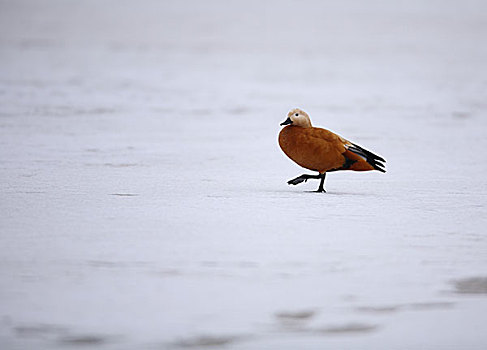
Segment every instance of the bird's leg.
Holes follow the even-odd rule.
[[[325,173],[319,175],[319,178],[321,178],[320,184],[318,190],[315,192],[326,192],[326,190],[324,188],[324,183],[326,175],[326,171]]]
[[[290,185],[296,185],[300,183],[305,182],[309,179],[319,179],[323,176],[320,174],[316,175],[312,175],[304,174],[300,176],[288,181],[287,183]]]

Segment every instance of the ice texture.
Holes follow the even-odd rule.
[[[479,350],[487,348],[487,209],[487,1],[255,1],[1,0],[0,5],[0,349],[63,349],[74,348],[117,349],[340,349],[365,350],[456,349]],[[318,181],[288,187],[286,181],[307,172],[292,162],[278,149],[277,136],[288,111],[296,106],[308,112],[314,125],[327,128],[387,159],[387,173],[338,172],[327,175],[326,194],[312,193]]]

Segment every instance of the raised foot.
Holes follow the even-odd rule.
[[[288,181],[287,183],[290,185],[295,185],[299,184],[308,180],[308,178],[303,176],[300,176],[298,177]]]
[[[319,179],[321,178],[320,175],[312,175],[304,174],[300,176],[288,181],[287,183],[290,185],[296,185],[300,183],[305,182],[309,179]]]

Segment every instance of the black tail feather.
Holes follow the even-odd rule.
[[[356,144],[351,143],[354,146],[367,155],[371,158],[382,162],[386,162],[387,161],[383,158],[371,152]]]
[[[353,146],[348,147],[349,150],[354,153],[362,157],[364,157],[367,162],[376,170],[380,171],[384,173],[386,172],[384,163],[387,161],[383,158],[365,149],[358,145],[352,143]]]

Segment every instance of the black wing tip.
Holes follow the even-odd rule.
[[[386,160],[385,159],[381,157],[376,155],[376,159],[382,162],[386,163]]]
[[[366,156],[368,156],[374,160],[386,163],[386,160],[380,156],[371,152],[360,146],[356,144],[352,143],[352,145],[356,147],[359,150],[365,153]]]
[[[377,155],[375,155],[375,159],[381,162],[387,163],[385,162],[387,161],[383,158]]]

